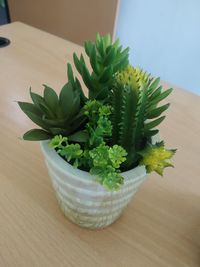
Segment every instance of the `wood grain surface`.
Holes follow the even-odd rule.
[[[68,221],[59,210],[38,143],[22,141],[18,137],[33,126],[32,122],[23,114],[16,104],[15,100],[30,101],[28,90],[31,84],[33,91],[42,93],[42,84],[46,83],[59,91],[67,80],[66,71],[66,61],[72,61],[72,51],[81,52],[82,48],[72,43],[20,23],[14,23],[0,28],[0,36],[8,37],[11,41],[10,47],[0,48],[0,191],[0,267],[7,267],[69,267],[120,267],[200,267],[200,117],[200,97],[177,88],[170,97],[171,107],[161,128],[161,133],[169,148],[179,148],[174,160],[175,169],[166,169],[164,179],[152,173],[118,221],[104,230],[94,231],[82,229]]]

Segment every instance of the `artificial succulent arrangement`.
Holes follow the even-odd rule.
[[[153,144],[152,137],[159,132],[157,128],[165,117],[161,114],[169,108],[169,103],[160,106],[160,102],[172,92],[172,88],[165,90],[159,85],[160,79],[152,77],[141,69],[131,66],[129,62],[129,48],[123,49],[118,40],[113,44],[109,35],[103,36],[97,35],[96,42],[86,41],[84,47],[91,66],[88,70],[83,54],[79,56],[74,52],[73,57],[74,64],[88,90],[87,96],[84,92],[78,78],[74,76],[71,64],[67,63],[68,82],[63,86],[58,97],[54,90],[45,84],[43,96],[38,95],[30,90],[30,95],[33,103],[18,102],[21,109],[30,119],[43,129],[33,129],[23,134],[23,139],[35,141],[42,140],[49,140],[49,147],[53,148],[64,159],[75,167],[89,172],[96,177],[97,181],[110,191],[118,190],[124,181],[122,172],[127,171],[139,165],[144,165],[148,173],[155,171],[162,176],[165,167],[173,166],[170,160],[175,153],[175,149],[166,149],[163,141]]]

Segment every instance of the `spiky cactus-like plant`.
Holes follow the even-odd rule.
[[[144,148],[149,138],[159,132],[155,128],[164,120],[165,116],[159,116],[169,107],[169,103],[158,107],[159,102],[165,98],[171,93],[172,89],[164,90],[159,84],[159,79],[153,79],[147,74],[140,69],[136,69],[129,65],[127,68],[117,73],[115,80],[116,80],[112,90],[110,99],[113,107],[112,122],[113,130],[111,142],[113,144],[120,144],[128,153],[126,162],[123,164],[123,168],[127,170],[138,164],[139,157],[141,156],[137,153]]]

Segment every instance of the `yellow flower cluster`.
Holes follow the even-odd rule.
[[[144,83],[148,81],[149,75],[141,70],[140,68],[134,68],[130,65],[128,65],[125,69],[121,71],[116,74],[116,79],[117,83],[131,87],[134,90],[139,90],[142,82],[143,83]]]
[[[156,171],[158,174],[163,175],[163,171],[165,167],[173,167],[172,163],[169,161],[175,153],[176,150],[166,150],[163,143],[159,143],[161,144],[150,146],[142,152],[143,158],[140,162],[140,165],[145,165],[148,173],[149,172]]]

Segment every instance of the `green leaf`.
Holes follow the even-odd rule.
[[[118,37],[114,43],[113,42],[113,47],[118,48],[120,44],[120,41]]]
[[[114,146],[109,148],[109,158],[112,163],[112,166],[115,168],[119,168],[122,162],[123,163],[126,159],[127,153],[121,146],[115,145]]]
[[[75,83],[74,78],[72,67],[70,63],[67,64],[67,69],[68,81],[70,81],[73,87],[75,87]]]
[[[111,38],[110,34],[105,35],[102,39],[105,47],[106,49],[110,44],[111,46]]]
[[[26,140],[32,141],[47,140],[51,138],[53,136],[50,133],[41,129],[33,129],[31,130],[30,130],[23,135],[23,139]]]
[[[126,49],[125,49],[121,52],[118,51],[118,55],[116,57],[116,61],[120,61],[118,60],[122,61],[124,58],[128,59],[129,54],[129,50],[130,50],[128,46]]]
[[[87,118],[84,114],[83,115],[81,110],[79,113],[80,114],[78,114],[71,120],[70,127],[71,132],[74,132],[78,130],[76,129],[80,129],[82,125],[84,125],[85,122]]]
[[[99,43],[101,40],[100,34],[98,32],[96,35],[96,43]]]
[[[47,105],[44,101],[43,103],[40,103],[39,106],[42,111],[44,114],[43,113],[43,118],[46,117],[44,118],[49,118],[50,119],[55,118],[55,115]]]
[[[155,135],[160,131],[156,129],[157,130],[147,130],[149,131],[145,132],[145,136],[147,137],[151,137]]]
[[[117,50],[117,54],[120,54],[122,50],[122,49],[123,48],[121,44],[119,47],[115,47]]]
[[[103,43],[102,37],[98,34],[97,33],[96,42],[96,47],[98,51],[100,56],[103,58],[105,55],[105,49]]]
[[[37,94],[32,92],[31,90],[31,86],[29,90],[30,90],[30,95],[32,100],[36,107],[37,106],[39,109],[39,104],[41,103],[45,103],[44,102],[43,96],[42,98],[41,96]]]
[[[101,83],[105,83],[112,78],[113,70],[112,64],[111,66],[106,67],[103,72],[99,78],[99,82]]]
[[[115,63],[113,67],[114,73],[120,70],[125,68],[128,64],[129,63],[128,58],[128,56],[123,57],[125,58],[119,60],[116,62]]]
[[[150,96],[149,98],[150,100],[151,101],[157,97],[157,96],[161,94],[163,88],[161,87],[163,86],[159,86]]]
[[[68,135],[68,140],[71,141],[75,142],[86,143],[88,141],[89,137],[88,133],[85,131],[81,131],[77,132],[69,136]]]
[[[155,79],[154,79],[150,86],[148,90],[148,94],[151,94],[158,86],[160,82],[160,78],[159,77]]]
[[[34,104],[23,102],[18,102],[19,105],[23,112],[35,123],[41,127],[45,129],[48,129],[48,124],[45,123],[41,117],[42,116],[41,112],[38,108],[34,106]]]
[[[61,128],[60,127],[62,128],[65,124],[66,126],[68,119],[63,118],[65,119],[56,119],[58,120],[53,119],[49,119],[43,118],[43,121],[50,126],[53,127],[53,126]]]
[[[94,46],[92,42],[90,41],[86,41],[84,44],[85,51],[88,56],[89,57],[90,57],[93,47]]]
[[[87,98],[84,93],[80,83],[78,79],[76,77],[75,84],[76,90],[79,92],[80,96],[80,102],[81,106],[83,106],[87,100]]]
[[[87,65],[82,65],[82,77],[84,82],[88,89],[89,88],[90,90],[94,90],[94,86],[92,82],[90,74],[86,66]]]
[[[108,88],[105,86],[104,88],[102,84],[102,88],[96,92],[90,91],[89,94],[89,99],[97,99],[102,100],[106,102],[106,101],[108,97]]]
[[[114,47],[111,47],[110,51],[109,52],[105,58],[103,64],[106,66],[110,64],[112,64],[112,63],[114,60],[116,55],[116,51]]]
[[[84,58],[82,53],[81,52],[80,60],[81,64],[86,66]]]
[[[58,102],[58,97],[56,93],[53,89],[46,85],[42,85],[44,86],[44,98],[45,102],[50,109],[55,112],[57,110]]]
[[[81,149],[79,144],[71,144],[69,145],[68,145],[64,147],[59,152],[60,155],[63,156],[69,161],[72,159],[76,159],[81,158],[82,154],[83,154],[83,150]]]
[[[21,101],[17,102],[21,109],[26,115],[28,111],[29,112],[30,112],[36,115],[41,116],[42,114],[39,108],[33,104],[32,103],[24,102],[19,102]]]
[[[77,53],[73,53],[73,58],[75,66],[79,73],[82,75],[82,64],[78,58],[76,54]]]
[[[93,46],[91,51],[90,58],[90,63],[92,67],[94,72],[98,75],[100,71],[98,63],[97,58],[95,47],[96,46]]]
[[[148,119],[152,119],[160,116],[163,112],[169,108],[170,104],[168,104],[170,103],[166,104],[153,110],[149,112],[147,117]]]
[[[152,101],[151,102],[151,106],[154,105],[155,105],[159,102],[166,98],[173,90],[173,88],[169,88],[171,89],[168,89],[163,92],[159,95]]]
[[[109,147],[107,146],[103,143],[101,144],[97,147],[89,151],[89,154],[91,158],[93,161],[93,166],[96,167],[100,167],[105,168],[108,164],[109,157],[107,156],[109,156],[108,152]]]
[[[78,91],[74,92],[74,96],[73,103],[70,113],[70,118],[71,118],[79,112],[80,108],[80,96],[78,92],[76,92]]]
[[[53,137],[50,141],[48,145],[50,148],[58,149],[62,149],[64,144],[67,145],[68,143],[68,138],[66,137],[61,136],[63,135],[57,135]]]
[[[56,116],[59,120],[64,118],[65,116],[64,117],[64,112],[63,112],[61,107],[59,104],[58,107],[56,111]]]
[[[102,185],[109,191],[115,191],[119,190],[121,186],[124,182],[124,177],[118,173],[116,172],[109,172],[103,181]]]
[[[69,82],[65,84],[62,89],[59,96],[59,101],[62,109],[65,115],[66,119],[69,118],[71,110],[72,110],[73,106],[74,95],[72,86],[71,82]]]
[[[156,127],[157,126],[165,119],[165,116],[163,116],[150,122],[145,124],[145,131],[148,130],[149,130]]]
[[[25,114],[36,124],[42,128],[46,129],[47,130],[48,130],[49,126],[48,124],[44,122],[44,120],[40,117],[39,117],[33,113],[28,111],[26,111]]]

